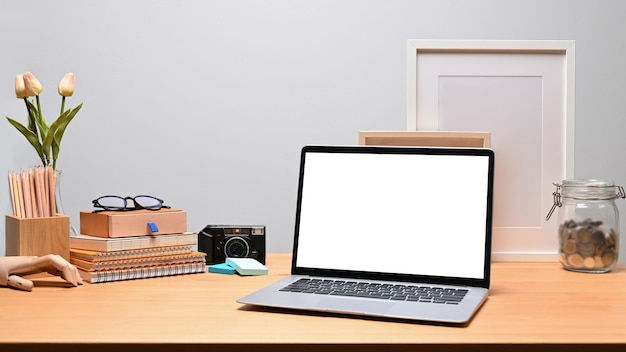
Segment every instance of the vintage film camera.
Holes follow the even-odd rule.
[[[198,234],[198,250],[207,254],[206,259],[206,264],[217,264],[225,262],[225,258],[253,258],[265,265],[266,247],[266,233],[265,226],[245,226],[223,225],[207,225]]]

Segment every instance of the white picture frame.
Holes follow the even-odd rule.
[[[494,199],[494,229],[492,245],[493,261],[557,261],[557,228],[556,217],[546,222],[545,217],[553,203],[554,183],[574,176],[575,42],[568,40],[541,41],[457,40],[408,40],[407,45],[407,131],[487,131],[491,133],[491,144],[496,154],[496,179]]]

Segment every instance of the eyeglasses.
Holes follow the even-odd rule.
[[[111,211],[128,211],[141,209],[152,210],[158,210],[164,208],[171,208],[163,204],[163,200],[152,196],[144,195],[140,195],[133,197],[123,197],[111,195],[105,195],[107,196],[102,196],[92,201],[94,207],[103,208],[99,210],[95,210],[92,212]]]

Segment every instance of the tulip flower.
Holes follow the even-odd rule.
[[[73,95],[74,91],[74,73],[65,73],[58,85],[58,92],[62,97],[60,114],[63,114],[65,111],[65,98]]]
[[[23,76],[24,75],[20,74],[16,76],[15,83],[15,90],[16,96],[18,99],[22,99],[27,97],[26,89],[24,81]]]
[[[69,97],[73,95],[74,91],[74,74],[72,73],[66,73],[62,78],[58,86],[58,94],[64,97]]]
[[[58,86],[58,91],[62,98],[61,105],[61,112],[58,118],[54,122],[50,123],[44,119],[42,112],[39,95],[43,88],[41,84],[32,73],[28,72],[16,76],[15,85],[16,98],[25,100],[28,114],[28,128],[18,121],[7,116],[7,120],[23,135],[34,148],[41,160],[44,166],[52,165],[52,169],[56,170],[56,164],[60,149],[60,144],[64,133],[68,125],[82,107],[82,103],[73,108],[66,111],[64,106],[66,97],[72,96],[74,91],[74,77],[73,73],[66,73],[61,80]],[[28,99],[33,96],[35,99]]]
[[[41,84],[37,78],[30,72],[27,72],[23,74],[23,78],[25,87],[25,89],[27,96],[37,96],[42,92],[43,88]]]

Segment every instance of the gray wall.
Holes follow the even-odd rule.
[[[46,116],[52,119],[60,108],[55,86],[64,72],[76,73],[76,94],[68,101],[72,106],[83,101],[85,106],[65,133],[58,168],[63,170],[62,187],[65,210],[77,227],[79,210],[91,210],[91,200],[103,194],[131,195],[150,194],[163,198],[171,206],[187,210],[189,230],[198,231],[207,223],[266,224],[269,252],[288,252],[291,246],[299,149],[306,144],[356,144],[359,130],[401,130],[406,128],[406,39],[433,39],[576,40],[576,132],[575,177],[613,178],[618,184],[626,185],[626,169],[622,156],[626,143],[622,135],[626,124],[624,99],[626,76],[626,2],[619,0],[588,1],[576,0],[483,0],[341,1],[233,0],[39,1],[2,1],[0,8],[0,113],[25,120],[24,104],[14,97],[14,75],[30,70],[45,84],[42,99]],[[37,165],[38,158],[28,143],[6,122],[0,122],[0,168],[6,172]],[[0,182],[0,213],[11,214],[7,181]],[[5,253],[3,230],[0,234],[0,255]],[[621,214],[626,214],[626,201],[620,201]]]

